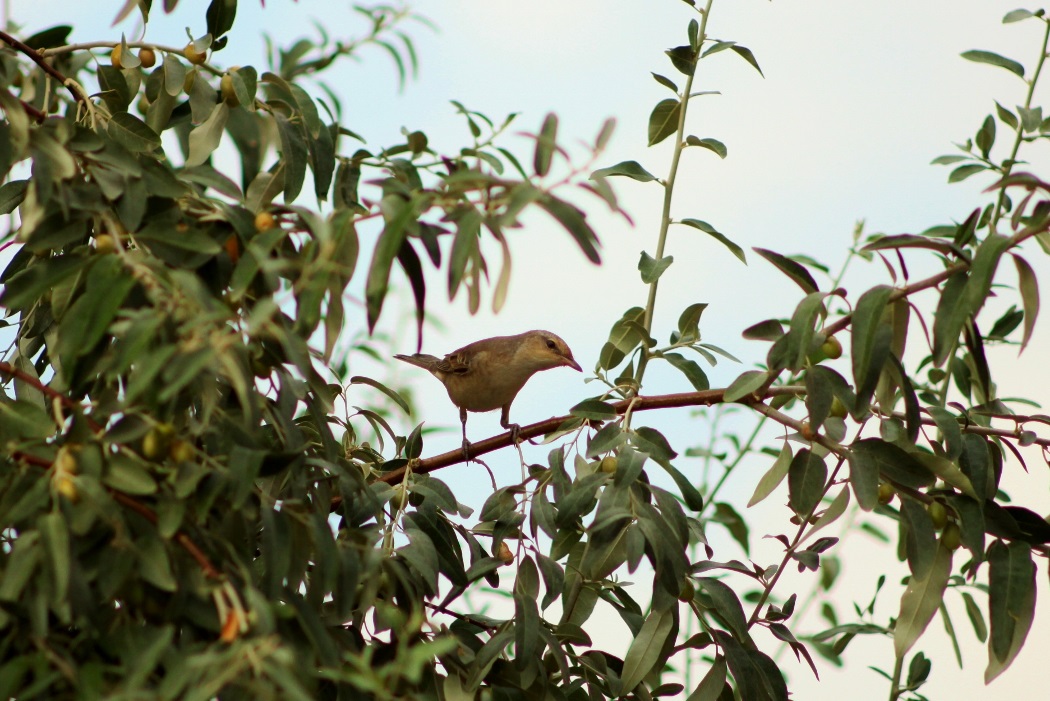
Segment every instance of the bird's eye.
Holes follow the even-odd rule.
[[[548,339],[546,342],[548,349],[553,350],[557,350],[556,343],[552,340]]]

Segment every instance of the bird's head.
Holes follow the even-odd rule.
[[[565,341],[558,336],[550,332],[541,330],[535,330],[524,333],[518,352],[519,357],[537,370],[543,370],[563,366],[567,366],[579,371],[583,370],[574,359],[571,351]]]

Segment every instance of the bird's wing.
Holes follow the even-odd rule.
[[[435,368],[437,370],[446,373],[460,375],[467,373],[470,369],[470,362],[471,354],[463,352],[466,349],[462,349],[449,354],[439,361]]]

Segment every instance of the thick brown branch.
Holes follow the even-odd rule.
[[[725,389],[713,389],[703,391],[652,396],[639,396],[629,400],[622,400],[611,405],[618,414],[623,414],[629,409],[633,412],[659,409],[696,406],[708,406],[724,402]],[[462,461],[463,452],[459,449],[421,460],[411,466],[414,473],[424,474]],[[551,433],[573,417],[563,416],[552,418],[520,428],[518,435],[523,440]],[[471,456],[476,457],[511,445],[511,433],[507,432],[470,445]],[[739,403],[747,404],[774,396],[797,395],[804,391],[801,387],[780,386],[768,388],[761,397],[754,396]],[[388,483],[395,483],[404,478],[405,468],[399,468],[381,475],[378,480]],[[338,496],[333,506],[339,502]]]

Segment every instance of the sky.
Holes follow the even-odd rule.
[[[722,93],[693,100],[689,133],[721,140],[729,150],[725,161],[697,148],[686,152],[675,195],[674,216],[707,220],[749,252],[746,267],[715,241],[694,230],[673,227],[666,251],[676,259],[661,280],[654,335],[664,340],[682,308],[697,301],[710,304],[700,325],[705,339],[743,360],[707,369],[713,386],[723,386],[764,358],[767,345],[742,340],[740,331],[760,319],[791,314],[800,291],[750,250],[752,246],[813,256],[836,270],[843,263],[855,224],[864,219],[866,232],[911,233],[962,219],[977,205],[987,179],[947,185],[948,169],[929,162],[973,135],[997,100],[1010,107],[1024,100],[1024,84],[1005,70],[962,60],[962,51],[985,48],[1033,66],[1041,31],[1039,23],[1000,24],[1012,4],[966,0],[843,2],[839,0],[715,0],[708,30],[711,35],[752,49],[764,76],[728,50],[702,63],[694,88]],[[432,147],[454,149],[468,140],[462,122],[448,102],[453,98],[496,119],[517,111],[516,129],[535,132],[547,112],[558,113],[563,143],[592,142],[605,118],[617,118],[617,132],[598,166],[634,159],[662,178],[668,170],[670,146],[646,147],[646,123],[653,104],[670,95],[649,75],[651,70],[679,79],[661,51],[685,42],[689,8],[678,0],[530,0],[422,0],[414,6],[438,27],[413,27],[421,64],[419,76],[400,91],[390,59],[377,50],[364,51],[362,61],[338,63],[329,79],[343,97],[347,125],[376,146],[396,141],[402,127],[427,131]],[[511,233],[514,269],[508,302],[500,314],[468,315],[462,295],[445,307],[442,275],[429,276],[431,311],[441,323],[427,329],[423,350],[439,355],[477,339],[543,327],[564,337],[585,369],[592,368],[611,325],[628,307],[645,305],[646,290],[636,270],[640,251],[654,252],[661,194],[659,186],[620,179],[614,185],[635,226],[581,198],[603,243],[603,265],[591,266],[563,231],[542,216],[527,217],[525,228]],[[987,689],[982,681],[985,656],[959,606],[950,606],[967,668],[958,672],[940,623],[935,619],[922,643],[935,661],[927,696],[965,692],[967,699],[1029,696],[1050,640],[1050,630],[1036,630],[1011,670]],[[264,31],[281,45],[315,33],[312,16],[333,36],[357,34],[361,27],[348,3],[270,0],[265,9],[244,1],[227,50],[215,57],[228,64],[262,64]],[[897,608],[905,566],[864,534],[853,533],[839,550],[847,569],[834,594],[841,608],[870,599],[874,573],[887,572],[889,579],[877,612],[883,621]],[[892,665],[892,642],[854,641],[844,670],[821,666],[821,682],[783,656],[798,699],[872,689],[862,697],[883,698],[887,684],[866,665]],[[9,0],[7,14],[30,34],[60,20],[75,26],[74,41],[140,37],[134,21],[108,26],[120,4]],[[596,390],[580,376],[564,368],[535,376],[516,401],[511,418],[523,424],[561,413]],[[1003,396],[1050,397],[1050,382],[1044,368],[1050,334],[1044,321],[1029,349],[1018,358],[1015,349],[994,350]],[[411,385],[421,417],[452,430],[427,439],[428,454],[459,445],[457,416],[437,382],[407,366],[393,370],[392,381]],[[779,556],[776,542],[761,537],[787,520],[786,493],[778,493],[750,513],[754,561],[770,564]],[[1027,475],[1012,461],[1003,487],[1040,513],[1050,512],[1046,466],[1033,454]],[[160,44],[185,44],[185,26],[202,35],[201,4],[184,0],[174,18],[156,11],[145,38]],[[707,436],[689,412],[647,417],[681,448],[702,444]],[[465,503],[477,506],[485,496],[474,466],[456,466],[440,473]],[[404,290],[381,319],[381,327],[415,351]],[[726,496],[742,509],[766,465],[758,461],[729,483]],[[866,287],[888,281],[880,265],[852,264],[847,285],[853,299]],[[487,458],[502,485],[518,479],[517,459],[512,450]],[[497,413],[470,417],[469,435],[476,440],[500,432]],[[681,390],[679,377],[656,366],[646,393]],[[1045,281],[1050,265],[1034,245],[1027,258]],[[1027,151],[1035,169],[1047,165],[1047,146],[1040,142]],[[511,136],[504,145],[527,157],[532,152],[528,138]],[[783,584],[803,592],[814,585],[811,577],[793,577]],[[525,446],[528,459],[544,463],[547,447]],[[732,548],[724,532],[714,527],[709,535],[717,547]],[[913,278],[933,269],[914,259]],[[682,470],[699,470],[699,461],[681,460]],[[1036,622],[1050,620],[1042,600]],[[821,624],[810,618],[799,627],[812,630]],[[1039,582],[1045,581],[1046,562],[1039,562]]]

